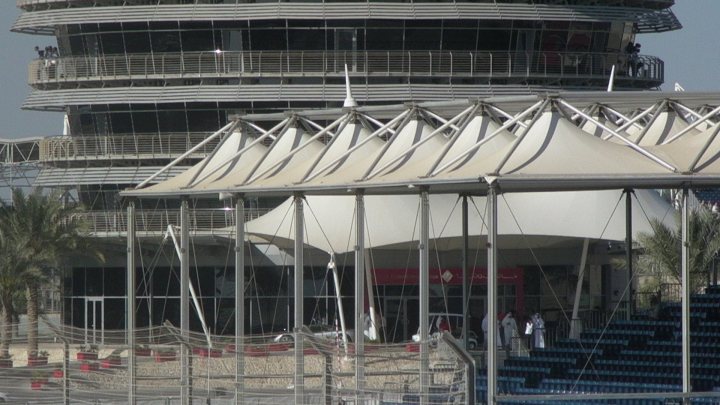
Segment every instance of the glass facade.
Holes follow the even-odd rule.
[[[89,327],[87,317],[92,311],[91,303],[102,302],[103,322],[98,322],[95,328],[105,330],[120,330],[124,328],[125,318],[125,267],[75,267],[67,272],[64,281],[64,323],[81,328]],[[255,334],[279,332],[292,328],[293,300],[293,282],[292,267],[258,267],[247,269],[246,307],[251,314],[246,319],[246,329]],[[179,326],[180,318],[179,304],[180,298],[179,266],[159,266],[151,269],[138,269],[136,273],[137,319],[138,328],[161,324],[166,320]],[[191,267],[191,282],[197,294],[209,331],[214,334],[231,334],[234,330],[234,290],[235,276],[233,267],[202,266],[197,268]],[[304,273],[306,298],[304,304],[305,318],[313,324],[333,324],[337,317],[337,305],[332,276],[325,267],[307,267]],[[346,271],[341,268],[339,272],[344,307],[349,310],[353,304],[352,268]],[[200,320],[191,302],[191,328],[196,331],[202,331]],[[352,318],[348,316],[348,327],[352,327]]]
[[[140,104],[99,104],[71,107],[68,114],[71,131],[74,136],[96,136],[158,134],[166,133],[183,134],[201,132],[213,133],[227,123],[227,116],[240,110],[243,106],[238,104],[219,107],[218,103],[168,103],[163,105]]]
[[[630,24],[615,24],[608,22],[529,21],[461,20],[291,20],[228,22],[168,22],[71,25],[63,28],[58,38],[61,56],[101,56],[123,54],[198,52],[211,51],[477,51],[544,51],[617,52],[620,48],[609,42],[610,35],[620,35]]]

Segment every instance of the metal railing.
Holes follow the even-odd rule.
[[[226,234],[234,232],[235,216],[233,209],[215,208],[217,209],[191,209],[189,213],[190,219],[190,234],[205,233],[219,233]],[[126,213],[122,210],[109,210],[105,211],[89,211],[77,215],[86,225],[89,233],[94,236],[113,235],[124,234],[127,229],[127,220]],[[148,209],[146,210],[138,210],[136,214],[136,232],[150,234],[161,234],[166,231],[168,225],[178,226],[180,222],[180,209],[168,209],[154,210]],[[258,218],[271,210],[269,209],[245,208],[245,220],[249,221]]]
[[[235,231],[231,227],[235,225],[235,210],[228,208],[199,208],[190,210],[190,234],[207,233],[218,233],[227,234]],[[127,217],[124,210],[108,211],[88,211],[78,215],[86,224],[91,235],[96,236],[124,234],[127,230]],[[138,209],[136,213],[136,229],[138,233],[155,234],[161,234],[167,230],[167,225],[180,225],[180,209]],[[245,221],[250,221],[268,213],[271,209],[265,208],[245,208]]]
[[[59,5],[64,6],[71,4],[77,7],[91,7],[99,5],[114,6],[118,3],[114,0],[16,0],[17,7],[41,6]],[[675,0],[645,0],[642,2],[623,0],[616,0],[613,5],[617,6],[659,9],[671,7],[675,2]],[[179,5],[196,4],[217,4],[218,0],[196,0],[192,1],[184,0],[164,0],[161,4],[175,4]],[[157,5],[159,0],[134,0],[133,5]],[[254,0],[237,0],[231,1],[225,0],[225,4],[245,4],[257,2]],[[575,3],[583,5],[594,5],[596,0],[575,0]],[[556,4],[565,5],[560,1],[549,1],[538,0],[534,3],[541,4]],[[516,0],[485,0],[486,3],[512,3]],[[354,0],[358,2],[365,2],[365,0]]]
[[[34,163],[38,161],[38,145],[42,138],[37,138],[35,139],[22,139],[18,140],[0,139],[0,166],[7,165],[30,163]]]
[[[39,141],[39,158],[41,162],[76,160],[148,159],[159,158],[174,158],[190,149],[201,142],[211,134],[210,132],[194,133],[137,134],[112,136],[91,136],[87,137],[67,136],[48,137]],[[220,139],[216,139],[209,142],[189,157],[194,158],[201,158],[206,156],[214,150]]]
[[[34,60],[30,63],[28,80],[30,85],[42,85],[83,81],[147,80],[210,78],[303,77],[343,77],[346,63],[353,76],[378,77],[396,76],[401,77],[463,77],[555,79],[562,78],[608,78],[612,65],[618,66],[618,80],[631,74],[625,53],[555,52],[520,52],[382,51],[339,52],[329,51],[258,51],[236,52],[208,52],[112,55],[99,57],[66,57]],[[664,75],[663,61],[656,57],[643,55],[639,59],[643,67],[632,79],[662,83]]]

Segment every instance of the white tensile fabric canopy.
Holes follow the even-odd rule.
[[[542,193],[510,193],[499,202],[499,234],[503,235],[500,245],[519,247],[548,247],[568,238],[588,238],[594,240],[622,241],[626,238],[625,199],[619,189],[598,191]],[[383,196],[371,195],[365,197],[366,219],[365,246],[375,248],[400,248],[418,239],[418,196],[409,195]],[[327,252],[344,253],[354,250],[353,228],[355,201],[354,196],[306,196],[305,206],[315,215],[305,214],[305,244]],[[435,248],[439,250],[456,250],[461,248],[461,213],[457,195],[439,194],[430,196],[431,234]],[[293,202],[292,197],[265,215],[246,224],[247,233],[283,248],[292,249],[295,232],[291,213]],[[634,235],[653,232],[648,218],[656,218],[671,227],[675,227],[674,209],[653,190],[637,190],[632,205],[632,227]],[[485,197],[473,197],[468,212],[468,224],[471,236],[487,234]],[[539,214],[544,220],[537,221]]]
[[[720,181],[720,167],[713,165],[716,131],[715,122],[681,114],[667,109],[668,101],[646,96],[656,107],[631,123],[630,116],[624,118],[632,133],[616,130],[623,127],[622,121],[598,120],[584,113],[604,100],[597,100],[576,106],[559,97],[523,99],[527,109],[517,108],[519,102],[511,103],[515,111],[504,112],[502,117],[487,112],[498,107],[479,102],[456,103],[456,108],[439,107],[433,112],[433,106],[411,105],[391,116],[385,115],[384,124],[358,108],[337,114],[315,112],[316,117],[333,123],[324,127],[301,115],[286,114],[281,123],[262,137],[276,137],[268,148],[242,124],[222,142],[214,154],[180,176],[147,188],[123,192],[128,196],[203,195],[229,193],[287,195],[297,192],[309,194],[346,194],[348,190],[362,189],[367,194],[416,194],[420,186],[432,193],[483,193],[486,181],[495,181],[503,192],[635,188],[673,188],[685,185],[711,185]],[[581,119],[583,128],[594,130],[594,135],[577,126]],[[705,156],[690,168],[698,155]],[[652,145],[665,143],[658,146],[643,146],[646,140]]]

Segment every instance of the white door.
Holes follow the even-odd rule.
[[[102,344],[104,339],[104,303],[102,298],[86,298],[85,303],[85,344]]]

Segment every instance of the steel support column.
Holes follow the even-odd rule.
[[[135,274],[136,269],[135,240],[136,235],[135,220],[135,202],[130,199],[127,209],[127,249],[126,253],[127,257],[126,274],[126,321],[128,356],[128,404],[133,405],[136,403],[136,390],[135,383],[136,379],[135,344],[136,306],[135,286],[136,286]],[[67,366],[64,361],[64,382],[69,379]],[[65,355],[67,358],[67,351]]]
[[[488,322],[487,343],[487,403],[491,405],[496,404],[497,386],[497,337],[498,329],[497,325],[498,321],[497,312],[497,275],[498,271],[497,264],[497,227],[498,223],[497,212],[497,186],[494,182],[489,184],[487,199],[488,208],[487,265],[487,318]]]
[[[243,404],[244,382],[244,361],[245,309],[245,267],[244,244],[245,234],[244,230],[245,222],[245,218],[244,199],[242,195],[237,195],[235,203],[235,215],[236,219],[235,240],[235,333],[235,358],[236,362],[235,379],[235,400],[236,404]]]
[[[304,278],[303,274],[304,264],[303,258],[304,236],[303,194],[297,194],[294,197],[295,215],[294,268],[295,266],[294,282],[294,332],[295,340],[294,345],[295,365],[294,388],[295,404],[298,405],[304,404],[304,341],[301,329],[304,323],[304,311],[303,307],[304,293],[303,287]]]
[[[365,214],[364,197],[362,191],[358,191],[356,195],[356,235],[355,258],[355,334],[354,338],[355,344],[355,362],[356,403],[362,403],[364,400],[365,370],[364,347],[364,314],[365,292],[365,247],[364,240]]]
[[[189,312],[190,308],[189,295],[190,278],[189,241],[189,203],[187,198],[183,197],[181,202],[180,215],[180,255],[180,331],[183,342],[187,342],[189,338]],[[191,384],[191,353],[187,345],[183,344],[180,349],[181,351],[181,388],[181,405],[187,405],[191,403],[191,398],[192,393]]]
[[[423,190],[420,195],[421,202],[419,254],[419,318],[420,340],[420,404],[428,404],[428,399],[430,381],[429,364],[429,196],[427,191]]]
[[[468,245],[469,236],[468,221],[468,196],[463,194],[462,199],[462,271],[462,310],[463,344],[463,349],[468,350],[468,344],[469,338],[468,334],[469,326],[468,317],[469,309],[470,283]]]
[[[682,212],[681,216],[682,220],[681,225],[682,240],[681,247],[681,266],[682,278],[681,276],[682,296],[681,308],[682,314],[681,321],[682,343],[682,375],[683,393],[687,393],[691,392],[690,368],[690,279],[689,252],[689,226],[688,222],[689,218],[688,189],[684,188],[682,191]],[[689,399],[684,399],[684,403],[689,403]]]
[[[633,190],[629,189],[625,189],[626,205],[626,260],[628,273],[629,293],[627,304],[628,304],[627,313],[628,319],[631,317],[635,310],[634,303],[634,290],[633,286],[634,282],[633,277],[633,256],[632,249],[633,241],[632,218],[632,198]]]

